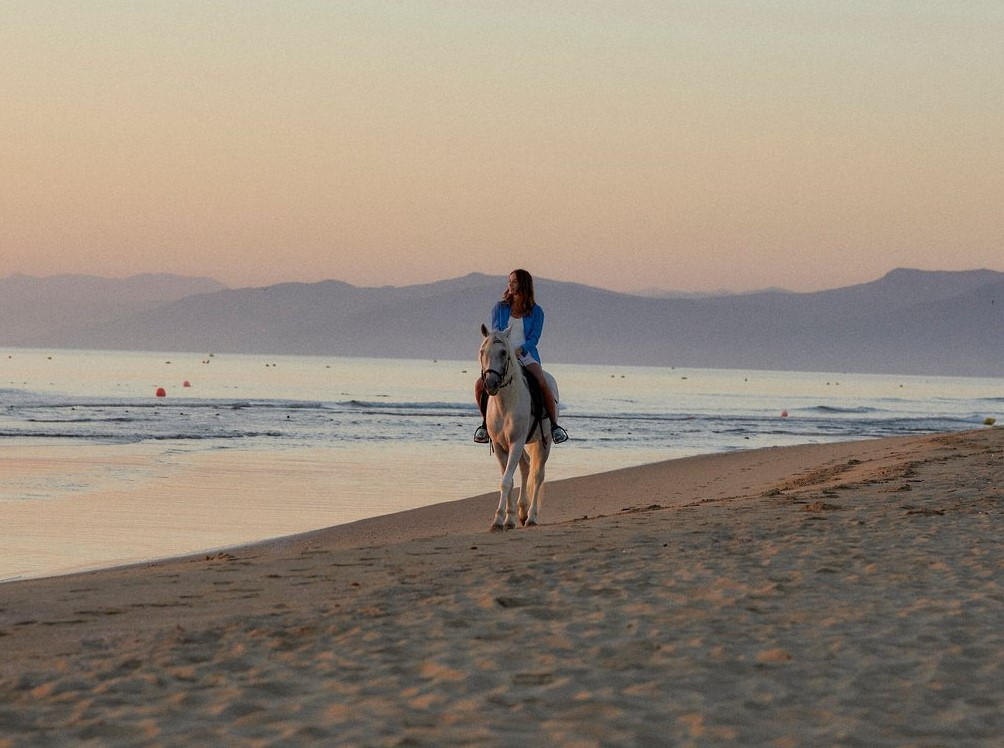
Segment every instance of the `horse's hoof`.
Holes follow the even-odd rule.
[[[526,527],[537,527],[539,523],[535,520],[529,520],[523,524]]]
[[[489,529],[489,532],[493,533],[500,532],[504,529],[502,525],[492,524]]]
[[[503,527],[503,529],[507,530],[511,530],[515,529],[516,526],[514,522],[507,522]]]

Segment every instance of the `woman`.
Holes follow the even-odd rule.
[[[567,432],[557,423],[557,411],[553,395],[544,375],[536,345],[543,329],[544,314],[542,308],[535,303],[532,277],[528,271],[518,268],[509,275],[508,286],[501,299],[492,309],[492,330],[505,330],[513,321],[510,341],[517,359],[538,381],[544,400],[544,404],[551,423],[551,435],[554,443],[563,443],[569,438]],[[475,432],[474,442],[487,443],[489,439],[486,423],[487,398],[483,381],[478,379],[475,385],[475,396],[483,417],[482,423]]]

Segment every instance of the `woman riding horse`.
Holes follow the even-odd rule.
[[[543,309],[535,303],[532,276],[527,270],[516,269],[509,275],[507,288],[500,301],[496,303],[492,311],[492,330],[505,330],[512,320],[511,344],[520,364],[535,377],[540,386],[545,406],[551,425],[551,435],[554,443],[559,444],[568,440],[568,433],[557,423],[557,410],[554,398],[541,366],[537,343],[542,332],[544,317]],[[482,423],[475,432],[474,442],[487,443],[489,439],[486,423],[487,396],[482,378],[475,382],[475,396],[482,415]]]

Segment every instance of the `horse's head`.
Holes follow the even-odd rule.
[[[515,369],[514,359],[510,343],[510,327],[503,331],[489,331],[483,323],[481,329],[484,338],[480,350],[480,356],[481,376],[488,394],[493,396],[511,380],[512,373]]]

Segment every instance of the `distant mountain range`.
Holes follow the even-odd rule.
[[[97,327],[195,294],[216,292],[226,289],[223,284],[209,278],[191,278],[165,274],[135,275],[124,280],[82,275],[60,275],[42,278],[23,275],[15,275],[0,279],[0,345],[8,346],[49,347],[49,336],[60,334],[59,330],[83,327]]]
[[[987,270],[940,272],[899,269],[868,283],[810,294],[773,290],[749,294],[688,297],[656,297],[617,293],[583,285],[537,279],[536,292],[547,318],[541,350],[546,362],[975,376],[1004,376],[1004,273]],[[0,279],[0,346],[16,347],[292,354],[474,360],[480,340],[479,328],[505,284],[505,278],[474,274],[435,283],[403,287],[358,287],[337,281],[279,284],[261,288],[228,289],[212,279],[151,275],[114,280],[83,276],[40,278],[17,276]]]

